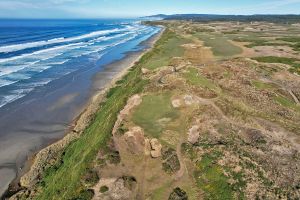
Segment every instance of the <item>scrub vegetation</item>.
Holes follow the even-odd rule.
[[[198,200],[237,199],[299,199],[300,161],[299,147],[300,127],[300,78],[291,69],[297,69],[300,58],[290,46],[280,46],[299,42],[285,35],[288,28],[296,35],[300,31],[290,25],[272,24],[265,22],[250,23],[222,22],[205,23],[186,21],[155,21],[147,24],[166,26],[165,31],[152,49],[141,58],[115,86],[108,91],[90,125],[81,136],[66,147],[58,161],[42,173],[37,185],[20,194],[19,199],[116,199],[117,194],[123,200],[140,199]]]

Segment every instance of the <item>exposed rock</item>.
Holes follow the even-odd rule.
[[[179,108],[181,106],[181,102],[180,99],[176,99],[172,101],[172,106],[175,108]]]
[[[131,153],[136,154],[144,153],[145,145],[145,140],[144,133],[141,127],[134,127],[129,130],[129,131],[125,133],[123,137],[125,141],[127,144],[127,148]]]
[[[156,138],[152,139],[150,141],[151,148],[151,152],[150,152],[152,157],[155,158],[157,158],[161,156],[161,152],[162,146]]]
[[[188,142],[192,143],[190,144],[195,144],[198,140],[200,135],[199,132],[199,126],[191,126],[193,127],[189,129],[188,136]]]
[[[146,74],[150,72],[150,70],[145,68],[140,69],[142,70],[142,74]]]

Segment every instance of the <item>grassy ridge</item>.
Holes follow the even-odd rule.
[[[107,100],[100,105],[100,109],[95,116],[95,118],[79,139],[69,145],[65,150],[60,163],[52,167],[46,171],[39,185],[38,191],[40,191],[36,197],[36,199],[88,199],[89,195],[86,187],[81,183],[81,179],[90,167],[99,149],[104,148],[111,137],[111,132],[119,112],[125,105],[128,98],[134,94],[142,91],[147,81],[142,79],[141,70],[142,67],[157,55],[158,48],[173,36],[169,31],[166,31],[158,41],[152,50],[144,55],[140,60],[121,81],[119,81],[117,86],[109,91],[107,95]]]

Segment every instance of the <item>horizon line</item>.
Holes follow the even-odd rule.
[[[261,15],[270,16],[283,16],[292,15],[299,16],[300,14],[291,13],[281,14],[219,14],[199,13],[185,13],[169,14],[165,14],[159,13],[161,14],[155,14],[144,16],[110,16],[104,17],[106,16],[98,17],[67,17],[63,18],[57,17],[59,18],[53,17],[43,17],[37,18],[31,17],[33,18],[27,17],[23,17],[25,18],[19,17],[0,17],[0,20],[36,20],[34,19],[40,20],[38,19],[45,20],[54,20],[52,19],[61,20],[69,20],[67,19],[74,20],[86,20],[91,19],[89,20],[95,19],[93,20],[102,19],[131,19],[144,18],[151,17],[159,15],[171,16],[174,15],[206,15],[225,16],[257,16]]]

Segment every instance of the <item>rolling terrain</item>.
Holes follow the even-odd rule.
[[[31,171],[22,179],[24,188],[10,199],[105,199],[109,200],[140,199],[155,200],[242,199],[300,199],[300,76],[300,26],[265,22],[244,23],[230,22],[213,22],[207,23],[165,20],[150,23],[165,26],[164,32],[151,50],[144,55],[105,95],[89,126],[76,138],[52,158],[34,178],[30,177]]]

